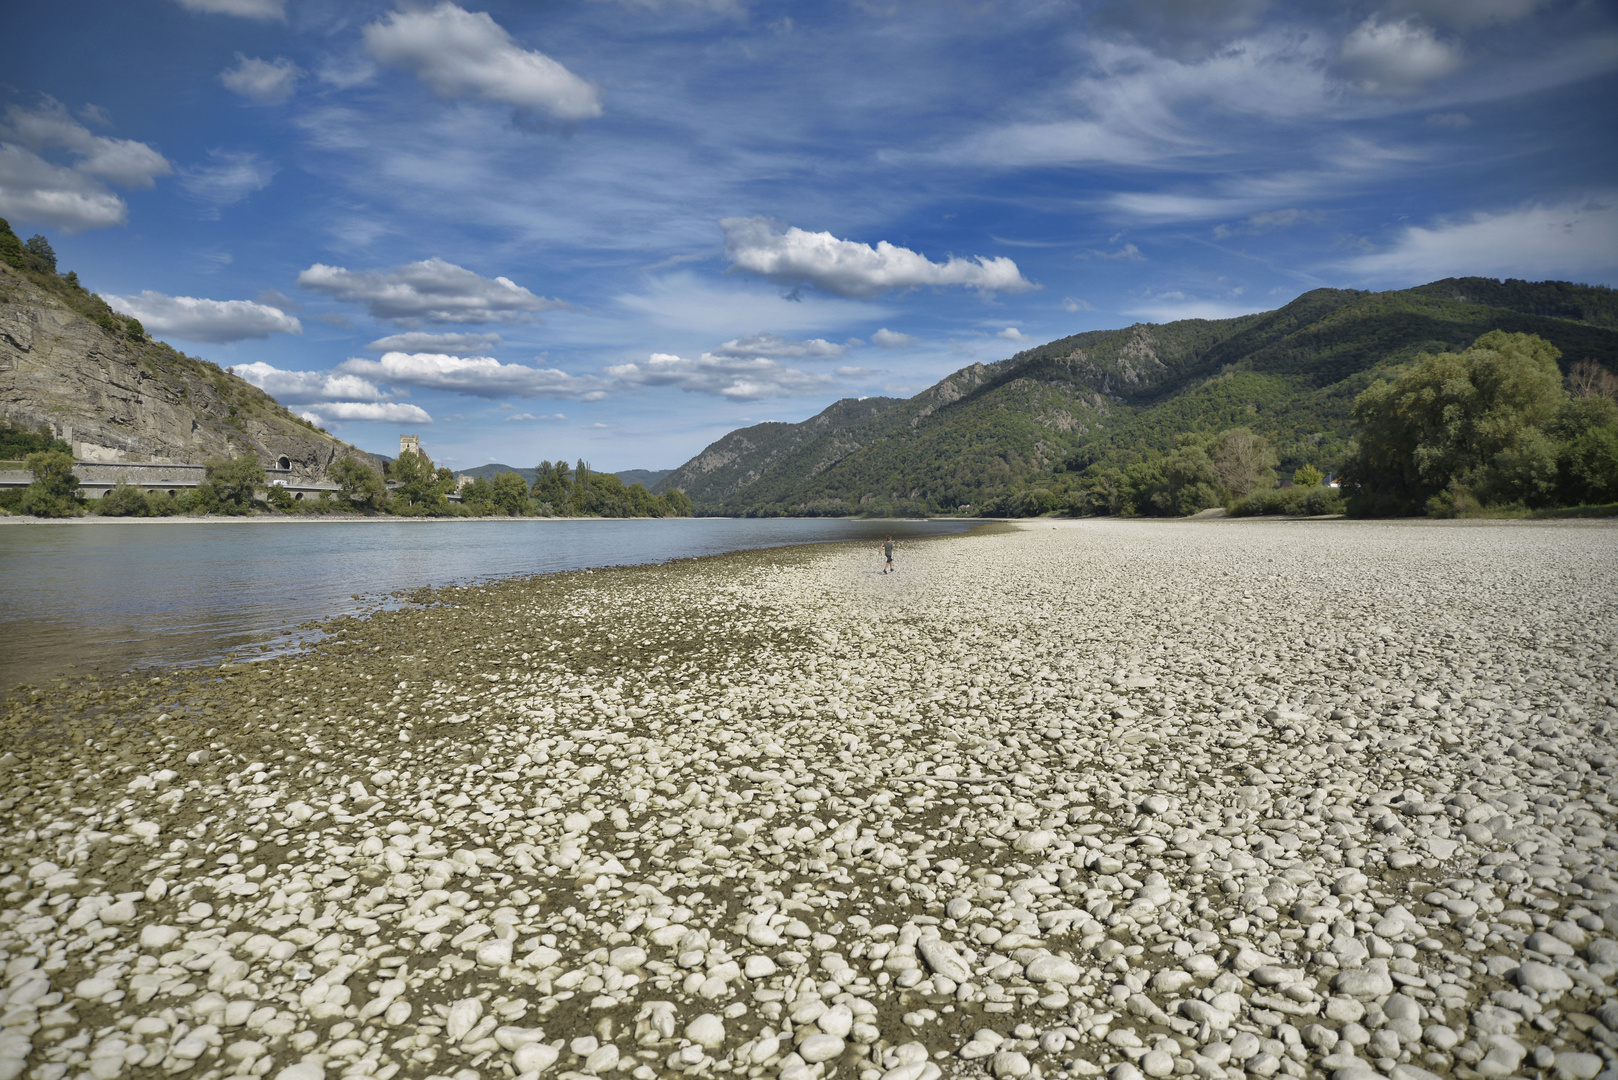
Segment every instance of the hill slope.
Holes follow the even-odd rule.
[[[844,399],[802,424],[762,424],[729,433],[663,479],[658,488],[680,487],[707,513],[846,513],[866,509],[937,510],[980,501],[1055,471],[1171,448],[1178,433],[1249,426],[1270,438],[1281,452],[1283,471],[1308,462],[1331,468],[1347,449],[1351,401],[1380,371],[1428,352],[1461,348],[1491,329],[1540,334],[1562,350],[1565,366],[1589,357],[1618,370],[1618,290],[1556,282],[1531,283],[1465,277],[1384,293],[1326,289],[1310,291],[1278,310],[1223,320],[1187,320],[1076,334],[987,365],[965,368],[911,399]]]
[[[97,461],[166,461],[195,463],[254,452],[266,465],[286,456],[296,475],[316,479],[338,457],[353,455],[378,468],[371,457],[296,417],[263,391],[212,364],[135,333],[98,298],[66,279],[38,270],[22,270],[0,263],[0,419],[32,428],[44,425],[71,444],[76,458]]]

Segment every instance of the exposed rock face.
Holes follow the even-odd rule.
[[[316,479],[339,457],[356,455],[373,467],[379,465],[370,456],[320,431],[310,429],[262,391],[207,362],[191,359],[160,343],[111,334],[8,267],[0,265],[0,419],[31,426],[46,425],[70,444],[77,459],[107,462],[193,462],[254,452],[268,468],[286,458],[294,475]]]

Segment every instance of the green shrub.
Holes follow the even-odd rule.
[[[146,494],[147,514],[154,517],[164,517],[182,514],[185,510],[185,505],[180,498],[170,494],[153,490]]]
[[[80,481],[73,473],[75,461],[70,454],[54,450],[32,453],[26,459],[27,467],[35,478],[25,491],[19,507],[23,512],[40,517],[63,517],[76,516],[83,513],[83,501],[78,492]]]
[[[145,516],[148,512],[148,502],[146,496],[140,488],[120,479],[113,488],[106,492],[94,505],[95,512],[104,516],[121,517],[136,517]]]

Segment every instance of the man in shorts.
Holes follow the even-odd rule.
[[[890,535],[882,545],[882,550],[885,557],[885,566],[883,572],[885,574],[894,572],[893,555],[895,543]]]

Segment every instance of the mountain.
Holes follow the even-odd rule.
[[[76,458],[94,461],[201,463],[208,459],[254,453],[267,465],[285,456],[296,476],[317,479],[336,458],[353,455],[375,468],[377,463],[362,452],[293,415],[258,388],[208,362],[184,354],[146,336],[136,323],[114,313],[100,298],[46,268],[10,265],[0,260],[0,420],[30,428],[46,427],[71,445]]]
[[[463,475],[475,478],[485,477],[490,478],[506,472],[514,472],[522,476],[525,482],[532,486],[537,475],[535,467],[522,468],[496,463],[491,463],[470,469],[458,471],[457,475]],[[657,470],[634,469],[621,471],[615,474],[626,486],[641,483],[649,489],[673,470]]]
[[[973,364],[912,398],[843,399],[803,423],[762,423],[726,434],[658,483],[658,491],[678,486],[706,513],[837,514],[866,510],[911,512],[954,508],[1098,462],[1128,462],[1145,451],[1171,449],[1180,433],[1248,426],[1273,441],[1284,473],[1309,462],[1330,470],[1348,450],[1352,399],[1382,372],[1426,352],[1460,349],[1491,329],[1539,334],[1562,350],[1564,369],[1587,357],[1618,370],[1618,290],[1567,283],[1459,278],[1395,292],[1315,289],[1277,310],[1221,320],[1186,320],[1077,334],[990,364]]]
[[[642,469],[621,470],[615,474],[627,486],[638,483],[650,489],[658,482],[674,470],[670,469],[652,470]]]

